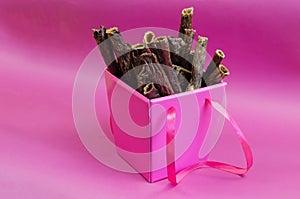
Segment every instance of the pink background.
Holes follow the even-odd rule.
[[[11,0],[0,2],[0,198],[100,198],[133,197],[215,198],[298,198],[300,194],[299,188],[300,180],[300,143],[299,125],[300,103],[299,82],[300,62],[300,25],[299,4],[298,0],[235,1],[231,0],[183,1],[177,0],[155,1],[135,0],[131,1],[97,0],[86,2],[82,0],[64,1],[32,1]],[[227,56],[223,63],[231,69],[231,75],[228,79],[227,94],[229,110],[243,129],[253,149],[255,161],[253,169],[243,178],[211,169],[198,170],[183,180],[179,186],[171,187],[166,180],[151,184],[146,183],[138,174],[130,174],[118,172],[103,165],[93,158],[82,145],[75,128],[72,115],[72,90],[76,73],[85,57],[96,46],[90,30],[103,23],[106,27],[117,26],[122,30],[147,26],[155,26],[178,30],[179,14],[182,8],[191,5],[195,7],[194,27],[203,35],[209,37],[208,53],[212,54],[217,47],[223,49]],[[213,153],[212,158],[239,164],[243,162],[241,149],[231,127],[227,124],[219,142]]]

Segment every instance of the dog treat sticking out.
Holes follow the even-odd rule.
[[[182,10],[181,17],[180,27],[179,32],[179,36],[180,38],[182,34],[185,34],[185,29],[191,29],[192,27],[192,20],[194,9],[193,7],[189,7],[191,8],[186,8]]]
[[[134,45],[124,42],[121,33],[117,27],[107,29],[103,26],[100,26],[100,29],[93,29],[93,35],[99,47],[101,53],[109,71],[116,76],[145,96],[150,99],[161,97],[178,93],[185,91],[189,91],[219,83],[230,74],[228,69],[221,63],[225,57],[224,51],[217,49],[205,72],[204,68],[208,38],[204,37],[198,36],[195,50],[192,49],[194,38],[196,34],[196,30],[192,29],[192,20],[195,8],[191,7],[182,10],[178,37],[170,36],[157,36],[151,31],[147,31],[144,35],[143,41]]]

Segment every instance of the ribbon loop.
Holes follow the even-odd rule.
[[[231,115],[227,112],[225,108],[218,103],[210,99],[206,99],[206,103],[210,105],[217,111],[226,118],[227,121],[232,125],[235,130],[236,135],[238,136],[244,153],[247,164],[246,168],[243,168],[228,164],[220,162],[213,161],[209,161],[199,162],[186,168],[176,172],[175,147],[175,132],[176,112],[175,108],[171,107],[168,111],[167,116],[166,140],[167,148],[166,152],[167,160],[167,166],[168,180],[173,183],[177,184],[187,175],[191,172],[202,167],[206,166],[238,175],[242,175],[248,172],[248,170],[252,167],[253,163],[253,157],[251,149],[244,135],[239,127]]]

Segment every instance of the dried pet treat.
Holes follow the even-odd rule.
[[[221,63],[225,56],[221,50],[217,50],[205,72],[204,67],[206,56],[206,51],[208,38],[199,36],[197,42],[195,50],[192,49],[194,37],[197,31],[192,28],[192,21],[194,9],[191,7],[182,10],[178,39],[171,36],[162,36],[156,37],[153,31],[147,31],[144,35],[143,42],[133,45],[124,42],[117,27],[106,29],[102,25],[99,30],[94,30],[94,36],[110,72],[117,76],[122,78],[125,82],[142,94],[150,99],[196,89],[207,86],[219,83],[225,76],[229,75],[228,69]],[[109,41],[104,43],[105,40]]]
[[[175,74],[178,78],[179,84],[180,85],[182,90],[184,91],[188,85],[189,81],[191,78],[191,71],[189,71],[186,69],[180,66],[174,65],[174,64],[172,65],[174,72],[175,70]]]
[[[131,53],[134,67],[138,66],[139,56],[146,52],[150,53],[152,52],[148,49],[150,48],[147,48],[145,43],[139,43],[132,46],[132,51]]]
[[[186,81],[188,81],[188,83],[191,78],[191,74],[192,72],[183,67],[176,65],[173,64],[172,66],[174,70],[175,70],[181,74],[181,75],[185,77]]]
[[[220,64],[225,57],[225,55],[223,51],[221,50],[216,50],[215,54],[214,54],[213,58],[207,68],[203,75],[203,80],[205,81],[202,81],[201,87],[203,87],[207,86],[207,83],[206,82],[208,78],[211,74]]]
[[[178,37],[183,39],[184,43],[179,49],[179,54],[178,54],[174,56],[176,61],[174,64],[180,65],[185,68],[189,70],[191,70],[192,65],[191,64],[192,59],[190,59],[190,52],[192,45],[194,37],[196,31],[192,29],[192,20],[194,7],[189,7],[191,8],[186,8],[182,10],[181,17],[180,27],[179,31],[179,35]]]
[[[191,81],[188,87],[187,86],[187,90],[193,90],[201,87],[201,83],[202,79],[204,66],[206,55],[206,51],[208,40],[208,38],[199,36],[193,58],[192,71],[192,76]]]
[[[185,29],[191,29],[192,27],[192,19],[194,8],[192,7],[188,8],[186,8],[182,10],[181,20],[179,32],[179,37],[182,37],[185,33]]]
[[[214,55],[212,60],[208,66],[206,71],[205,74],[205,75],[209,76],[207,75],[210,75],[211,72],[214,71],[217,66],[219,66],[222,61],[225,57],[225,55],[223,51],[221,50],[216,50],[215,54]]]
[[[107,30],[107,34],[112,43],[113,49],[118,61],[119,66],[121,71],[122,71],[122,75],[127,74],[122,78],[127,84],[128,84],[133,87],[136,87],[136,83],[137,84],[135,71],[131,71],[130,73],[126,74],[126,73],[132,69],[133,69],[134,65],[134,61],[132,60],[131,53],[132,48],[130,44],[124,42],[122,37],[118,29],[118,28],[115,27]]]
[[[149,31],[145,33],[144,36],[143,42],[146,44],[153,42],[154,42],[155,36],[155,34],[151,31]]]
[[[106,29],[104,26],[100,26],[100,29],[93,29],[93,34],[103,58],[104,61],[107,66],[109,71],[116,76],[119,77],[121,76],[121,72],[116,62],[115,57],[113,50],[112,44],[108,37],[106,33]]]
[[[223,79],[231,73],[229,71],[224,65],[220,64],[219,66],[215,68],[215,69],[207,78],[206,82],[207,86],[213,85],[221,82],[222,78]]]
[[[161,66],[160,65],[155,54],[151,53],[145,53],[140,56],[139,65],[140,69],[137,77],[138,85],[143,87],[144,89],[144,85],[148,84],[149,83],[154,83],[157,85],[157,89],[158,89],[161,96],[168,96],[166,95],[174,94],[174,90],[172,88],[168,78],[165,72]],[[141,92],[141,90],[139,87],[139,91]]]
[[[154,42],[155,40],[155,34],[151,31],[149,31],[145,33],[144,36],[143,42],[145,45],[146,50],[147,48],[147,52],[151,53],[151,49],[156,49],[156,46]]]
[[[144,96],[145,96],[150,99],[161,97],[160,96],[158,89],[155,87],[154,83],[150,83],[146,85],[145,85],[143,89],[143,92]]]
[[[144,50],[145,52],[146,46],[144,43],[137,43],[139,44],[132,45],[132,51],[138,56],[142,54],[143,54]]]
[[[190,71],[192,67],[191,60],[192,60],[192,56],[189,50],[187,53],[189,54],[186,54],[183,58],[182,54],[183,54],[181,50],[186,45],[182,38],[175,38],[171,36],[169,36],[168,39],[169,43],[170,53],[172,64],[178,65]]]
[[[182,38],[185,44],[180,50],[180,56],[181,56],[189,61],[193,61],[192,60],[188,60],[188,54],[190,53],[192,46],[194,38],[196,31],[193,29],[185,29],[185,33]]]
[[[155,44],[156,48],[157,49],[151,49],[152,52],[155,53],[160,64],[162,64],[162,66],[169,80],[174,92],[177,93],[182,92],[181,87],[178,80],[177,76],[172,68],[172,63],[170,55],[170,51],[169,44],[168,40],[166,36],[156,37],[153,43]]]
[[[218,68],[221,75],[221,79],[224,79],[225,77],[230,75],[229,69],[222,64],[220,64]]]
[[[154,41],[148,44],[150,48],[151,52],[152,52],[156,55],[159,62],[160,63],[169,66],[171,66],[171,60],[169,52],[169,44],[167,39],[165,36],[161,36],[154,39]]]
[[[130,55],[131,49],[131,45],[124,42],[122,37],[118,29],[119,28],[112,28],[107,30],[108,37],[110,38],[112,43],[113,49],[120,65],[121,70],[123,73],[124,74],[133,68],[131,61]]]
[[[185,44],[185,43],[182,38],[175,38],[171,36],[169,36],[168,39],[169,43],[170,53],[171,59],[173,64],[180,65],[181,65],[182,59],[183,59],[180,55],[180,50]]]

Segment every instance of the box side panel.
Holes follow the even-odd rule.
[[[152,181],[157,181],[167,177],[166,163],[166,117],[168,109],[173,106],[176,110],[176,129],[175,145],[176,167],[178,171],[187,167],[200,161],[199,156],[199,151],[202,146],[212,119],[211,116],[212,111],[210,106],[205,103],[205,99],[212,97],[211,92],[222,92],[223,95],[214,95],[218,97],[213,100],[219,101],[224,96],[223,89],[224,91],[224,85],[203,90],[200,92],[189,92],[163,100],[150,101],[151,129],[151,149],[152,147],[151,166],[152,171],[151,173]]]
[[[202,145],[201,146],[199,154],[199,158],[204,158],[208,156],[216,144],[222,132],[224,124],[225,124],[225,119],[217,110],[213,109],[211,109],[211,121],[205,137]],[[210,90],[209,94],[211,99],[218,102],[220,104],[225,108],[226,108],[226,97],[225,86],[221,87],[220,87]]]
[[[114,136],[116,148],[119,155],[131,165],[136,171],[140,173],[150,182],[150,143],[149,112],[149,101],[139,94],[133,89],[124,84],[121,80],[117,79],[106,70],[105,76],[107,88],[107,92],[111,121],[111,128]]]

